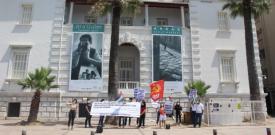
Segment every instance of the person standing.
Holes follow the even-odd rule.
[[[87,128],[88,126],[89,123],[89,127],[92,127],[91,124],[91,117],[93,116],[90,115],[91,107],[91,103],[89,103],[89,99],[87,99],[87,102],[85,106],[85,117],[86,115],[85,124],[85,128]]]
[[[194,127],[196,127],[197,123],[199,126],[200,128],[201,126],[201,121],[204,109],[204,105],[199,101],[201,100],[198,100],[196,108],[196,119]]]
[[[127,117],[129,118],[128,122],[128,126],[131,126],[131,117]],[[133,99],[134,98],[129,98],[129,102],[134,102]],[[127,123],[127,119],[126,117],[126,121]]]
[[[181,114],[182,108],[179,101],[178,101],[175,106],[174,108],[176,113],[176,123],[180,124],[181,122]]]
[[[141,105],[141,109],[139,121],[139,127],[138,125],[139,129],[142,125],[143,128],[145,125],[145,120],[146,108],[146,104],[145,100],[142,100]]]
[[[160,103],[158,102],[156,102],[156,109],[157,115],[156,126],[158,126],[159,122],[160,112],[159,111],[160,107]]]
[[[159,127],[161,128],[163,124],[164,129],[165,127],[166,115],[164,105],[162,104],[160,105],[159,114],[160,114],[159,119]]]
[[[196,108],[197,104],[194,102],[192,102],[191,105],[191,116],[193,127],[195,127],[196,121]]]
[[[71,125],[71,130],[73,130],[75,115],[76,117],[76,111],[78,106],[77,105],[77,99],[73,99],[72,102],[67,103],[68,106],[69,104],[70,109],[69,113],[68,117],[69,116],[68,124],[68,128],[69,130]]]
[[[98,126],[102,126],[103,128],[104,124],[104,121],[103,123],[104,119],[104,115],[100,115],[99,122],[98,121]],[[103,102],[104,100],[105,99],[101,99],[100,102]]]

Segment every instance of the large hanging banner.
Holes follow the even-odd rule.
[[[74,24],[73,27],[73,33],[71,50],[71,68],[70,73],[69,90],[76,91],[97,91],[102,90],[103,85],[102,80],[102,47],[104,27],[103,25],[91,24]]]
[[[173,92],[182,91],[183,89],[182,68],[182,50],[181,46],[182,42],[182,31],[181,27],[176,27],[156,26],[152,26],[153,42],[153,81],[164,80],[164,89],[166,93]]]

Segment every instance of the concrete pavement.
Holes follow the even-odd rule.
[[[101,135],[152,135],[153,131],[157,131],[157,135],[212,135],[213,129],[217,129],[219,135],[266,135],[266,129],[267,127],[271,128],[271,131],[275,133],[275,119],[269,119],[266,124],[258,126],[228,126],[212,127],[208,127],[204,126],[200,128],[193,128],[190,126],[174,126],[169,130],[164,129],[160,129],[154,126],[150,126],[143,128],[138,129],[134,126],[123,128],[125,129],[114,127],[106,126],[106,127]],[[28,126],[21,126],[17,124],[20,121],[12,120],[0,120],[0,135],[21,135],[22,130],[26,130],[27,135],[90,135],[90,131],[95,131],[95,128],[84,128],[82,124],[76,124],[74,130],[68,130],[65,123],[48,123],[36,125]]]

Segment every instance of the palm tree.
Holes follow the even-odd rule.
[[[198,81],[196,81],[187,83],[187,84],[184,88],[187,95],[189,95],[191,89],[196,89],[197,91],[197,95],[202,98],[204,97],[207,92],[207,90],[211,87],[210,85],[206,85],[205,82],[204,82],[200,80]]]
[[[116,63],[117,63],[118,50],[119,44],[118,46],[119,40],[119,30],[121,13],[127,13],[134,14],[138,12],[142,3],[140,0],[98,0],[92,8],[91,10],[91,14],[96,16],[103,15],[108,13],[108,11],[112,10],[112,20],[111,41],[110,53],[109,64],[109,71],[108,92],[108,96],[110,100],[114,100],[117,96],[118,92],[118,80],[116,71],[117,71]]]
[[[229,9],[230,13],[233,18],[235,18],[238,16],[243,16],[244,18],[245,33],[246,53],[247,58],[248,74],[249,81],[250,95],[250,99],[253,100],[261,100],[261,96],[259,86],[259,82],[258,78],[256,65],[255,60],[255,55],[254,51],[253,38],[252,21],[253,17],[258,17],[264,13],[269,11],[270,4],[270,0],[227,0],[228,2],[223,6],[223,10],[228,9]]]
[[[38,69],[36,69],[34,73],[28,73],[27,77],[23,80],[19,81],[17,84],[22,86],[22,89],[30,88],[31,90],[33,89],[35,90],[34,94],[32,98],[30,110],[27,122],[29,123],[37,121],[37,113],[38,115],[40,101],[41,91],[48,90],[52,89],[50,88],[55,88],[59,87],[57,85],[53,85],[54,79],[55,81],[55,76],[50,76],[51,70],[52,69],[40,67],[42,68]]]

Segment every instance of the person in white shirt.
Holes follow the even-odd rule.
[[[198,105],[194,102],[192,102],[191,105],[191,113],[192,123],[194,126],[195,128],[196,118],[196,107]]]
[[[201,121],[204,109],[204,106],[200,101],[199,99],[196,106],[196,120],[194,125],[194,129],[198,123],[199,127],[201,127]]]

